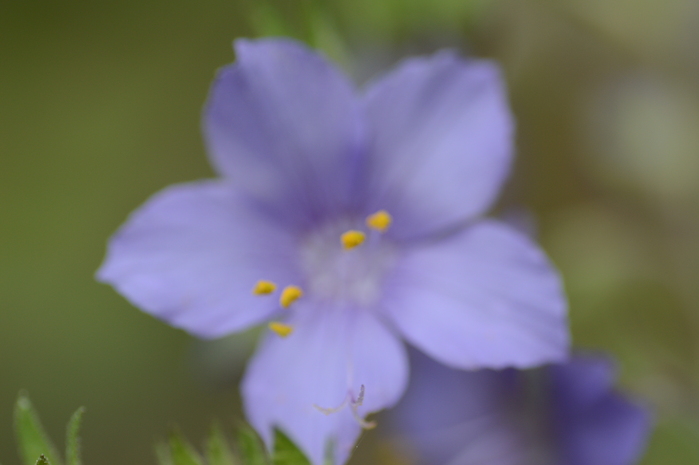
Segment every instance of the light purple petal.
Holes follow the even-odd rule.
[[[381,306],[386,314],[407,340],[442,363],[458,368],[503,367],[512,366],[522,368],[564,359],[567,355],[569,340],[566,316],[566,303],[559,276],[545,256],[528,238],[498,222],[487,220],[473,224],[459,233],[433,243],[406,249],[404,259],[396,265],[396,271],[386,284],[386,294]]]
[[[396,429],[403,434],[419,455],[418,463],[428,465],[631,465],[636,464],[645,446],[649,431],[649,416],[646,410],[614,390],[614,370],[608,359],[601,357],[575,356],[566,364],[545,366],[535,370],[519,371],[510,369],[502,371],[484,370],[472,371],[452,370],[415,351],[411,352],[411,384],[399,404],[390,414]]]
[[[298,278],[294,271],[292,236],[277,222],[269,218],[255,205],[224,182],[205,181],[173,186],[158,193],[132,214],[126,223],[110,240],[107,256],[97,275],[98,280],[112,285],[135,305],[151,314],[198,336],[207,338],[218,337],[263,321],[279,308],[275,296],[253,296],[251,291],[258,280],[268,280],[284,285],[297,282]]]
[[[598,402],[613,389],[616,378],[616,366],[610,358],[599,356],[576,356],[566,364],[555,365],[550,368],[553,383],[565,402],[566,410],[584,411]]]
[[[557,433],[561,456],[565,465],[632,465],[636,463],[644,450],[650,430],[650,416],[645,408],[629,400],[613,390],[614,376],[614,367],[607,358],[589,357],[575,357],[570,363],[551,367],[551,379],[553,408],[555,425],[553,429]]]
[[[324,408],[333,408],[341,404],[350,390],[357,396],[361,386],[365,386],[364,404],[360,411],[362,415],[392,406],[402,394],[407,381],[407,359],[403,345],[370,312],[344,308],[314,308],[313,304],[304,306],[300,300],[289,323],[296,329],[289,337],[282,339],[273,334],[269,335],[250,362],[241,387],[247,418],[269,445],[274,427],[281,429],[305,452],[314,465],[322,464],[328,440],[335,443],[336,464],[342,464],[346,461],[361,430],[348,407],[327,416],[314,408],[314,404]]]
[[[238,40],[234,43],[238,62],[221,70],[212,88],[204,116],[204,132],[213,164],[222,175],[231,179],[245,191],[277,208],[277,213],[294,222],[307,221],[321,215],[336,213],[357,199],[353,197],[363,138],[359,106],[350,84],[343,75],[318,54],[293,41],[285,39]]]
[[[434,231],[482,214],[493,202],[509,170],[513,154],[514,122],[507,103],[504,83],[498,67],[494,63],[482,60],[464,60],[449,52],[441,52],[430,58],[408,60],[397,69],[371,86],[365,95],[365,106],[374,137],[369,179],[369,210],[383,208],[394,214],[395,234],[414,235]]]
[[[415,350],[411,350],[411,373],[409,387],[398,405],[389,412],[389,419],[396,430],[403,435],[419,458],[416,463],[427,465],[524,465],[532,441],[531,434],[519,430],[515,409],[524,399],[523,378],[514,370],[498,371],[488,370],[468,371],[451,369]]]

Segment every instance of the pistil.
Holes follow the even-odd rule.
[[[326,415],[334,414],[342,410],[349,405],[353,417],[363,429],[372,429],[376,427],[376,422],[367,421],[359,414],[358,409],[363,403],[365,390],[365,386],[362,384],[358,395],[355,399],[351,388],[347,393],[345,398],[339,406],[332,408],[327,408],[321,407],[315,404],[313,405],[317,410]]]

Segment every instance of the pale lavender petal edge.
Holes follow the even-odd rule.
[[[492,205],[509,173],[514,153],[514,120],[507,101],[506,88],[500,68],[493,61],[461,58],[451,51],[442,51],[430,57],[406,60],[394,70],[369,85],[364,96],[364,105],[370,128],[370,154],[367,180],[368,210],[385,209],[393,214],[395,228],[392,234],[408,237],[420,236],[446,228],[481,215]]]
[[[567,319],[567,304],[560,276],[543,252],[524,235],[495,220],[482,220],[447,238],[406,249],[394,272],[387,281],[381,309],[406,340],[439,361],[452,367],[465,369],[514,367],[525,368],[547,363],[564,361],[568,356],[570,340]]]
[[[204,112],[203,131],[212,163],[221,175],[234,181],[239,188],[270,206],[278,216],[303,226],[322,216],[340,211],[356,201],[357,176],[363,151],[365,132],[357,98],[351,84],[341,72],[320,54],[293,40],[277,38],[253,40],[238,39],[235,43],[237,62],[220,70],[212,87]]]
[[[281,286],[298,282],[299,278],[293,261],[294,245],[292,237],[284,227],[268,216],[229,184],[221,181],[201,181],[172,186],[158,193],[130,215],[127,221],[109,241],[107,255],[97,274],[97,280],[110,284],[136,306],[174,326],[204,338],[214,338],[244,329],[267,319],[280,309],[275,296],[254,296],[251,291],[258,280],[270,280]]]
[[[369,312],[334,308],[313,309],[299,305],[288,321],[295,329],[289,337],[282,339],[272,333],[266,337],[249,363],[241,387],[246,417],[262,436],[267,444],[271,446],[273,429],[278,428],[287,434],[307,455],[313,465],[321,465],[329,442],[334,443],[335,463],[340,465],[346,462],[361,431],[360,425],[347,406],[338,412],[326,415],[313,406],[334,408],[342,404],[350,394],[356,399],[364,385],[363,406],[357,410],[361,416],[392,406],[397,402],[407,384],[408,366],[404,345]]]

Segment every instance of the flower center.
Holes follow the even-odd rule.
[[[396,247],[380,234],[389,226],[390,216],[384,212],[379,212],[383,218],[380,228],[374,226],[370,220],[377,215],[372,215],[365,221],[370,230],[366,235],[358,229],[360,222],[356,220],[346,219],[330,222],[309,234],[303,243],[301,251],[302,266],[307,278],[308,293],[315,298],[353,304],[368,307],[378,302],[380,297],[383,278],[394,261]]]
[[[371,307],[379,301],[383,277],[395,260],[395,246],[381,237],[391,224],[392,218],[387,212],[382,210],[366,218],[365,225],[370,230],[368,235],[358,229],[353,229],[360,222],[349,218],[327,223],[307,236],[301,247],[301,264],[306,276],[307,288],[315,299],[364,307]],[[289,284],[284,287],[279,296],[279,306],[285,310],[304,295],[304,290],[293,284]],[[260,297],[272,296],[277,288],[276,283],[260,279],[252,288],[252,293]],[[294,327],[280,321],[271,321],[267,327],[281,337],[285,338],[292,334]],[[358,400],[360,406],[362,394]]]

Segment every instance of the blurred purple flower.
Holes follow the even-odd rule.
[[[198,336],[211,339],[274,319],[245,373],[242,390],[246,415],[269,444],[274,426],[284,430],[318,465],[331,441],[339,464],[345,461],[364,424],[362,416],[395,404],[406,387],[408,364],[401,336],[445,364],[460,368],[529,366],[564,358],[568,347],[565,300],[559,277],[540,250],[529,239],[497,221],[477,219],[490,207],[509,171],[513,149],[513,125],[499,69],[488,61],[464,60],[449,52],[406,62],[358,94],[342,74],[320,56],[293,41],[280,40],[236,41],[237,63],[220,70],[204,113],[204,132],[211,160],[221,179],[173,186],[158,194],[135,212],[111,241],[98,279],[111,284],[138,307]]]
[[[412,351],[411,383],[402,401],[391,413],[391,420],[420,456],[419,464],[430,465],[629,465],[636,463],[644,449],[650,429],[650,417],[646,409],[614,391],[615,368],[608,358],[597,356],[575,356],[569,363],[525,371],[510,369],[501,371],[485,370],[470,372],[452,370],[437,363],[417,351]]]

